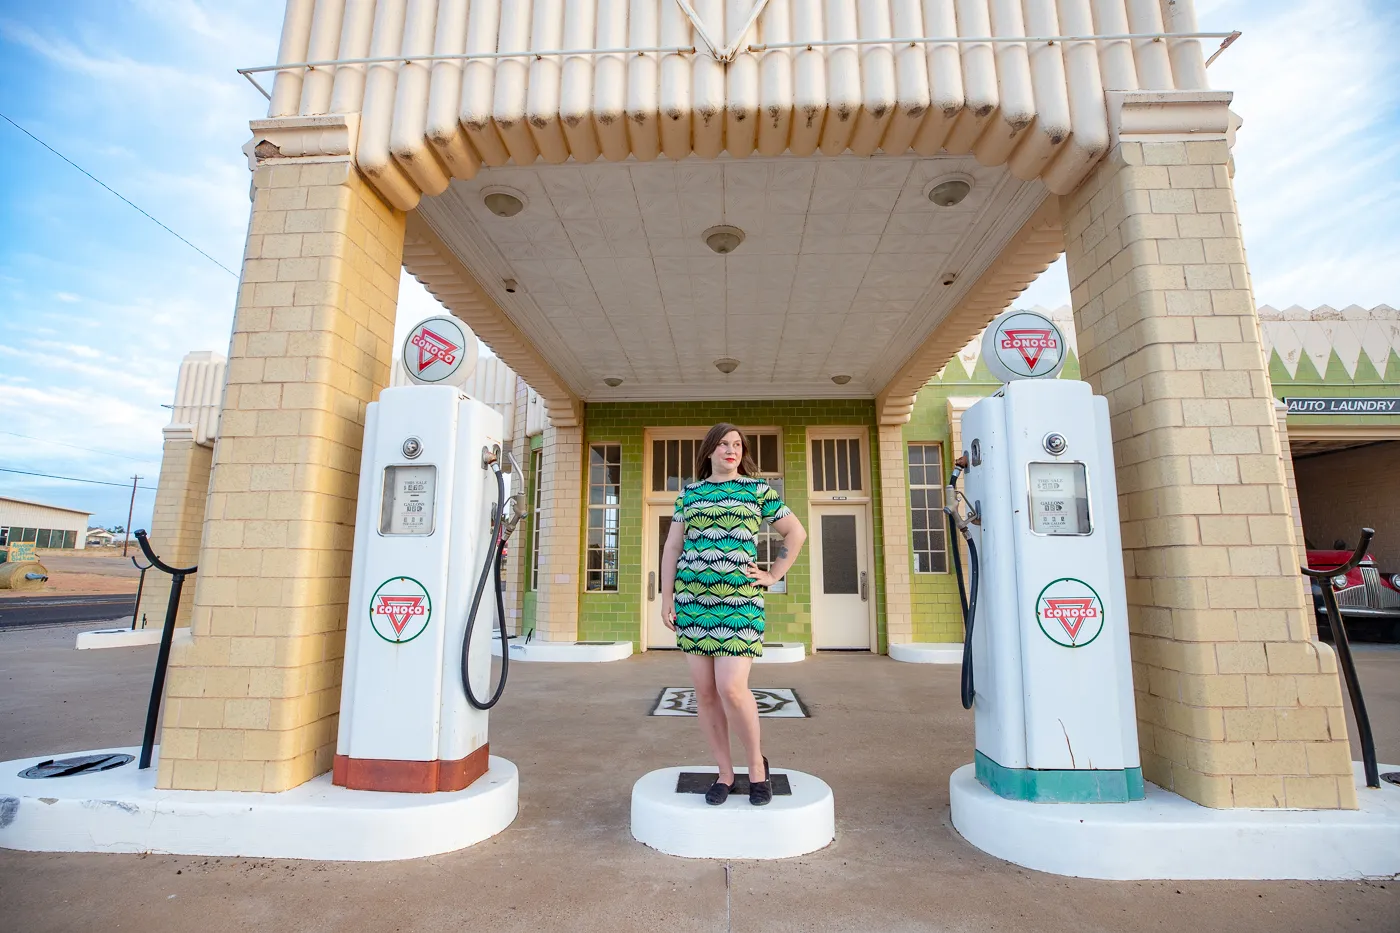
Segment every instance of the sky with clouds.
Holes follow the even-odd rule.
[[[176,374],[184,352],[197,349],[227,350],[237,279],[144,217],[8,124],[0,120],[0,467],[126,484],[140,474],[134,527],[148,524]],[[283,0],[0,0],[0,110],[234,271],[238,271],[248,216],[247,123],[265,113],[265,101],[234,69],[275,60]],[[1400,46],[1400,7],[1391,0],[1196,0],[1201,28],[1246,34],[1209,69],[1213,86],[1236,91],[1234,109],[1245,119],[1236,148],[1236,182],[1257,301],[1263,305],[1400,303]],[[93,510],[95,524],[125,524],[129,489],[0,473],[0,494]],[[1056,305],[1068,302],[1063,264],[1057,263],[1034,284],[1021,303]],[[402,292],[401,325],[433,310],[432,299],[410,280]]]

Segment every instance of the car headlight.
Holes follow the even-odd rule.
[[[1390,582],[1392,586],[1398,590],[1400,590],[1400,574],[1393,574],[1390,578]]]
[[[1347,587],[1348,583],[1347,577],[1344,575],[1336,575],[1331,580],[1334,587],[1338,589],[1342,589]]]

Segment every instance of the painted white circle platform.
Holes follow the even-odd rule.
[[[890,643],[888,647],[889,657],[894,660],[911,663],[950,664],[962,664],[963,644],[959,642],[935,642],[933,643],[906,643],[902,644]]]
[[[127,627],[80,632],[77,636],[75,649],[85,650],[148,645],[160,643],[162,628],[131,629]],[[179,636],[178,630],[174,635]]]
[[[0,847],[25,850],[238,856],[353,861],[382,861],[408,859],[454,851],[489,838],[510,826],[518,811],[518,771],[511,761],[491,755],[487,774],[462,791],[427,794],[387,793],[350,790],[332,785],[330,773],[282,793],[159,790],[155,786],[156,767],[138,772],[135,761],[119,768],[92,774],[42,780],[19,779],[19,771],[48,759],[117,751],[139,756],[139,748],[117,748],[0,762]]]
[[[664,853],[689,858],[735,859],[782,859],[806,854],[827,847],[835,838],[834,797],[830,786],[813,775],[776,766],[773,771],[788,775],[792,796],[775,796],[770,804],[758,808],[750,804],[746,795],[732,795],[722,806],[709,806],[701,794],[675,792],[680,772],[714,772],[714,766],[693,765],[656,770],[645,775],[634,784],[631,802],[631,829],[635,839]]]
[[[794,663],[804,660],[806,656],[805,644],[799,642],[781,643],[764,644],[762,655],[754,659],[754,663]]]
[[[1145,800],[1110,804],[1040,804],[1002,799],[976,780],[972,763],[955,770],[950,779],[952,822],[965,839],[987,853],[1022,866],[1059,875],[1113,880],[1196,879],[1277,880],[1293,879],[1349,880],[1400,875],[1400,788],[1382,781],[1380,790],[1366,788],[1355,763],[1360,810],[1210,809],[1148,783]],[[1383,764],[1379,771],[1400,770]]]
[[[632,643],[628,641],[606,642],[559,642],[533,641],[527,644],[512,637],[509,643],[510,660],[526,662],[560,662],[593,663],[623,660],[633,655]],[[501,657],[500,639],[493,636],[491,647],[493,657]]]

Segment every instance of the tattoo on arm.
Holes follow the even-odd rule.
[[[777,559],[780,560],[787,558],[789,554],[789,549],[785,543],[780,545],[777,552]]]

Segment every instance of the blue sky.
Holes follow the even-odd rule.
[[[237,280],[8,125],[0,121],[0,466],[127,484],[134,472],[153,488],[179,360],[190,349],[226,351]],[[1214,86],[1236,91],[1235,109],[1245,120],[1236,150],[1237,189],[1258,303],[1346,306],[1400,303],[1400,52],[1400,11],[1392,0],[1196,0],[1202,28],[1246,33],[1209,71]],[[0,0],[0,109],[236,272],[248,218],[247,121],[263,114],[266,103],[234,69],[274,60],[283,6],[282,0]],[[125,523],[129,490],[0,473],[0,494],[93,510],[95,523]],[[1062,304],[1068,300],[1062,264],[1055,265],[1027,293],[1024,303]],[[401,323],[431,310],[432,299],[411,283],[404,289]],[[135,526],[147,525],[154,492],[139,490]]]

